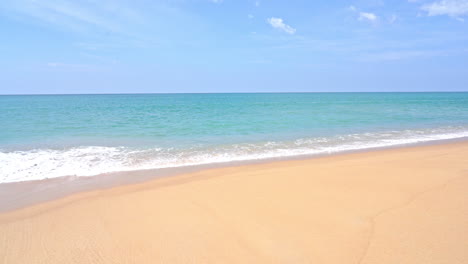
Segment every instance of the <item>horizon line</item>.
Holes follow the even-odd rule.
[[[166,92],[132,93],[34,93],[12,94],[0,94],[0,96],[23,96],[38,95],[36,96],[45,95],[165,95],[172,95],[195,94],[296,94],[319,93],[464,93],[468,92],[468,90],[464,91],[332,91],[324,92],[326,91],[314,92],[194,92],[182,93],[174,92]]]

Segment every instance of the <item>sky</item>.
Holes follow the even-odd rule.
[[[209,92],[304,92],[468,91],[468,0],[358,0],[354,1],[268,0],[0,0],[0,94],[66,94],[89,93],[186,93]]]

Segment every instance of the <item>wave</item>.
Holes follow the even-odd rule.
[[[468,130],[463,127],[450,127],[448,128],[395,131],[388,131],[376,133],[364,133],[327,137],[302,138],[288,141],[269,141],[209,146],[195,146],[188,148],[163,148],[157,147],[145,148],[90,146],[82,146],[59,150],[55,149],[36,149],[25,151],[0,151],[0,183],[27,181],[66,176],[92,176],[104,173],[150,169],[166,168],[240,161],[257,160],[305,155],[324,154],[383,147],[468,137]]]

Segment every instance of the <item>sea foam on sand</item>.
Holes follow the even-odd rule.
[[[468,233],[468,145],[467,141],[441,145],[425,146],[340,155],[307,160],[282,161],[270,163],[213,169],[172,177],[162,178],[146,183],[72,195],[65,198],[0,215],[0,258],[3,263],[233,263],[377,263],[385,264],[404,263],[420,264],[443,263],[468,263],[467,243]]]

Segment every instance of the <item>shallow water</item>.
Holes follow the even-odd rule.
[[[118,95],[54,95],[0,96],[0,182],[11,182],[33,180],[70,175],[89,176],[107,172],[173,167],[234,161],[251,160],[309,154],[333,153],[352,150],[464,137],[468,137],[468,93],[286,93],[282,94],[160,94]]]

